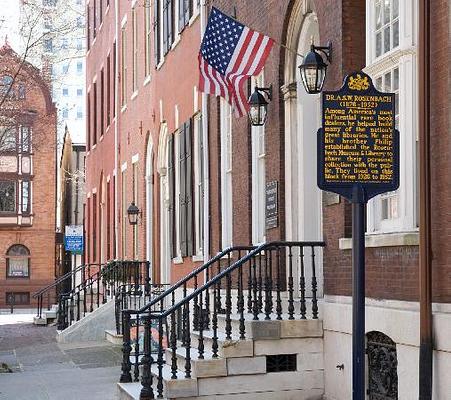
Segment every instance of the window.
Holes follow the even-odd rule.
[[[90,19],[91,13],[89,5],[88,4],[86,13],[87,23],[87,31],[86,36],[87,42],[87,46],[88,52],[90,49],[90,44],[91,26]]]
[[[78,28],[82,28],[84,26],[83,21],[83,19],[80,15],[78,18],[77,16],[76,23]]]
[[[144,8],[145,28],[145,73],[146,77],[150,75],[151,71],[151,67],[150,56],[151,50],[150,48],[152,32],[151,16],[151,12],[150,1],[152,0],[145,0]]]
[[[67,108],[63,108],[62,114],[62,118],[66,119],[69,118],[69,112]]]
[[[103,18],[103,0],[98,0],[99,1],[99,18],[100,24],[102,24]],[[94,0],[96,1],[98,1],[96,0]]]
[[[178,9],[179,13],[178,18],[178,22],[179,32],[182,32],[184,29],[188,24],[191,17],[193,13],[193,0],[179,0],[179,7]]]
[[[253,244],[261,243],[265,241],[266,226],[265,223],[265,188],[266,184],[265,171],[265,126],[251,126],[251,145],[252,175],[252,240]],[[251,78],[251,91],[255,86],[260,87],[264,87],[264,83],[263,72],[259,76]]]
[[[62,67],[62,72],[63,74],[67,74],[69,71],[69,63],[65,63]]]
[[[15,244],[9,248],[6,255],[7,277],[10,278],[28,278],[30,275],[30,253],[27,247],[19,244]]]
[[[63,96],[67,96],[69,95],[69,91],[68,88],[63,88],[62,90],[62,94]]]
[[[101,72],[101,76],[100,105],[100,135],[102,136],[104,133],[104,124],[105,118],[104,120],[105,101],[104,97],[105,93],[104,84],[104,69],[102,68]]]
[[[51,38],[45,38],[44,41],[44,51],[47,52],[53,52],[53,42]]]
[[[30,181],[22,181],[21,186],[22,186],[21,197],[21,208],[22,214],[30,214],[30,207],[31,189],[31,185]]]
[[[16,127],[13,125],[8,125],[4,126],[0,126],[0,153],[9,153],[17,151],[16,138]]]
[[[138,38],[138,32],[136,12],[136,6],[132,10],[132,49],[133,53],[132,62],[132,78],[133,92],[137,91],[138,85],[137,87],[138,65],[138,44],[137,46]]]
[[[42,2],[43,6],[51,7],[55,7],[57,4],[57,0],[43,0]]]
[[[21,134],[21,149],[22,153],[29,153],[31,150],[31,131],[30,127],[26,126],[21,126],[20,130]]]
[[[193,215],[193,176],[192,165],[193,161],[192,152],[192,126],[191,119],[181,126],[178,136],[178,164],[176,168],[176,188],[178,188],[179,196],[178,213],[179,227],[178,231],[180,251],[182,257],[191,256],[194,254],[194,235],[193,226],[194,222]]]
[[[232,108],[225,100],[221,98],[220,103],[220,126],[221,148],[221,207],[222,229],[222,248],[232,245],[233,214],[232,213],[232,128]]]
[[[0,213],[16,213],[16,182],[9,180],[0,181]]]
[[[163,42],[163,55],[167,54],[171,48],[174,38],[173,32],[174,32],[174,0],[163,0]]]
[[[7,97],[11,99],[15,98],[14,88],[12,87],[14,82],[13,78],[12,77],[8,75],[4,75],[2,78],[0,85],[0,95],[3,97],[7,95]]]
[[[92,115],[91,108],[91,94],[89,91],[87,94],[87,151],[91,150],[90,149],[91,140],[91,136],[92,128],[91,130],[92,125],[92,121],[91,116]]]
[[[82,119],[83,117],[83,112],[81,107],[77,107],[77,111],[76,118],[78,119]]]
[[[76,47],[79,52],[80,51],[83,49],[83,44],[82,39],[78,38],[76,40],[77,45],[76,43]]]
[[[98,246],[97,239],[97,194],[93,192],[92,201],[92,222],[93,226],[92,230],[93,234],[92,236],[93,240],[93,257],[92,261],[96,262],[97,258],[97,244]]]
[[[126,170],[122,170],[122,175],[121,202],[122,208],[121,213],[122,229],[122,236],[121,234],[122,242],[122,258],[126,259],[127,253],[127,229],[128,219],[127,212],[128,206],[126,193],[127,195],[126,174]]]
[[[197,114],[194,118],[194,186],[195,194],[194,192],[195,210],[195,247],[197,255],[203,255],[204,227],[204,158],[203,136],[202,125],[202,114]]]
[[[97,141],[97,126],[98,122],[97,113],[97,84],[95,81],[93,84],[93,145],[96,145]]]
[[[400,176],[400,185],[398,190],[377,196],[368,203],[367,212],[367,233],[403,232],[417,230],[418,183],[416,174],[418,161],[417,148],[417,124],[416,113],[418,100],[414,82],[417,81],[417,26],[415,13],[411,12],[411,2],[406,0],[369,0],[367,4],[367,66],[365,70],[373,79],[375,85],[380,91],[395,93],[395,126],[400,132],[400,157],[401,171],[412,171]],[[399,29],[401,21],[404,26],[409,26],[413,29],[403,30]],[[390,51],[396,48],[395,52]]]
[[[28,292],[6,292],[6,304],[9,305],[29,305],[30,303],[30,293]]]
[[[121,34],[121,77],[120,75],[121,83],[121,105],[124,106],[126,105],[126,99],[127,79],[127,66],[126,49],[127,51],[126,42],[127,38],[126,37],[126,24],[122,27]]]
[[[106,92],[107,90],[106,97],[106,108],[107,108],[106,112],[106,116],[107,120],[106,123],[108,127],[110,125],[111,117],[111,59],[110,55],[108,55],[107,60],[107,66],[106,81],[107,79],[106,88]]]
[[[97,0],[94,0],[93,3],[93,35],[94,39],[96,37],[97,23]]]
[[[61,49],[67,49],[68,47],[68,40],[67,38],[63,38],[61,44]]]
[[[83,70],[83,63],[81,62],[77,62],[77,74],[82,74]]]
[[[159,64],[161,59],[161,55],[160,22],[160,1],[162,0],[154,0],[154,19],[153,23],[154,37],[154,49],[155,61],[155,65]]]
[[[79,97],[83,95],[83,89],[82,88],[78,88],[77,91],[77,96],[79,96]]]

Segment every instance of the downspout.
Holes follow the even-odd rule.
[[[419,282],[420,296],[420,343],[419,366],[419,400],[432,400],[432,392],[433,370],[432,363],[433,359],[432,298],[431,266],[432,262],[431,239],[431,213],[430,150],[430,4],[429,0],[420,0],[419,5],[419,134],[419,148],[420,214],[419,230],[420,234],[419,250],[420,260]]]
[[[114,157],[115,173],[113,177],[114,187],[114,223],[115,245],[115,258],[118,258],[119,252],[119,234],[118,211],[118,176],[119,172],[118,165],[119,160],[118,147],[118,125],[119,121],[118,98],[118,91],[119,83],[118,79],[119,73],[118,40],[119,9],[119,0],[115,0],[115,44],[116,48],[115,55],[115,74],[114,78],[115,82],[115,102],[114,106],[115,110],[114,144],[114,150],[115,152]]]
[[[210,213],[209,180],[209,166],[208,125],[209,127],[208,118],[208,95],[202,92],[202,125],[203,147],[203,152],[204,180],[203,185],[204,193],[203,238],[203,254],[205,264],[210,258]],[[207,6],[208,2],[207,0],[203,0],[201,4],[201,33],[201,40],[205,30],[207,18]]]

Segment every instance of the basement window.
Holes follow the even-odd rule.
[[[296,354],[280,354],[278,355],[270,355],[266,356],[266,373],[276,372],[280,372],[297,371],[297,359]]]

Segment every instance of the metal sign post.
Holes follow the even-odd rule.
[[[352,376],[353,400],[365,400],[365,213],[368,200],[379,194],[395,190],[399,187],[399,133],[395,128],[395,95],[391,93],[380,93],[374,86],[370,77],[361,71],[347,76],[341,89],[334,92],[324,92],[322,96],[323,116],[323,126],[318,132],[318,185],[320,189],[336,193],[352,202],[352,235],[353,325],[352,329],[353,357]]]

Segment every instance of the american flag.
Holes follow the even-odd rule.
[[[233,107],[237,116],[243,116],[248,109],[248,102],[245,83],[250,76],[258,75],[262,69],[274,43],[273,39],[252,30],[213,7],[210,15],[199,53],[200,80],[199,85],[201,91],[225,98]]]

